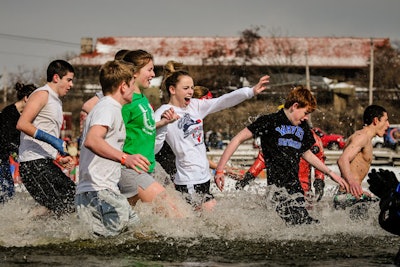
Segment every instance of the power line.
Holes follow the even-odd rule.
[[[28,54],[20,53],[8,52],[4,51],[0,51],[0,54],[11,55],[21,56],[28,57],[43,58],[47,58],[50,56],[46,55],[48,56],[43,56]]]
[[[41,38],[25,36],[16,35],[0,33],[0,38],[5,38],[9,39],[26,41],[26,40],[43,43],[51,43],[57,45],[73,47],[81,46],[80,45],[79,43],[68,42],[55,40],[45,38]]]

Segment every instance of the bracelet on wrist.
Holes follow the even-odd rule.
[[[126,159],[128,155],[127,154],[123,154],[123,156],[122,156],[120,161],[121,165],[125,165]]]
[[[59,154],[58,153],[55,160],[58,164],[60,161],[60,159],[63,157]]]
[[[215,174],[216,172],[216,175],[220,174],[224,174],[226,172],[223,170],[216,170]]]

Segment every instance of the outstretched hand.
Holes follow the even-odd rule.
[[[253,87],[253,91],[255,96],[262,92],[263,91],[267,88],[267,85],[269,82],[270,75],[266,75],[260,78],[258,83]]]
[[[369,190],[381,199],[389,197],[391,193],[395,190],[399,183],[394,173],[394,172],[387,170],[379,169],[379,172],[376,171],[376,169],[372,169],[372,171],[368,174],[369,178],[367,181],[369,184]]]

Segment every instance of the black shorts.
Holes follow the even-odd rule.
[[[193,206],[197,207],[198,206],[204,203],[213,199],[214,199],[214,197],[210,192],[210,181],[201,184],[191,185],[175,185],[175,189],[180,192],[184,195],[187,202]]]
[[[20,174],[24,185],[32,197],[40,204],[44,206],[58,215],[65,213],[75,212],[74,202],[76,187],[75,183],[67,176],[62,172],[61,168],[54,164],[53,159],[39,159],[20,163]]]

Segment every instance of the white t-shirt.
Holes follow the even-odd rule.
[[[35,90],[32,95],[39,91],[46,91],[49,93],[48,97],[48,101],[44,107],[40,111],[34,120],[33,125],[37,128],[47,133],[56,137],[60,136],[61,127],[63,122],[63,118],[62,103],[57,93],[51,89],[49,85],[46,85]],[[56,158],[58,152],[53,146],[43,141],[34,138],[21,132],[20,138],[19,157],[19,161],[22,162],[46,158]]]
[[[180,117],[180,119],[163,127],[157,129],[155,153],[159,152],[165,140],[170,145],[176,157],[176,164],[177,172],[173,182],[178,185],[191,185],[204,183],[210,180],[209,162],[207,158],[206,149],[204,142],[203,119],[209,114],[234,106],[254,96],[253,89],[246,87],[224,95],[218,98],[208,99],[191,99],[189,105],[185,108],[181,108],[167,104],[160,107],[155,113],[155,120],[159,121],[163,112],[169,108],[173,107],[175,111]]]
[[[105,137],[105,141],[115,148],[122,151],[126,133],[121,111],[122,105],[110,96],[102,97],[89,114],[86,120],[83,133],[81,152],[80,151],[79,181],[76,192],[78,194],[90,191],[97,191],[107,189],[119,193],[118,183],[121,175],[121,166],[119,162],[104,158],[97,155],[83,145],[84,144],[88,130],[95,125],[100,125],[108,127],[108,131]]]

